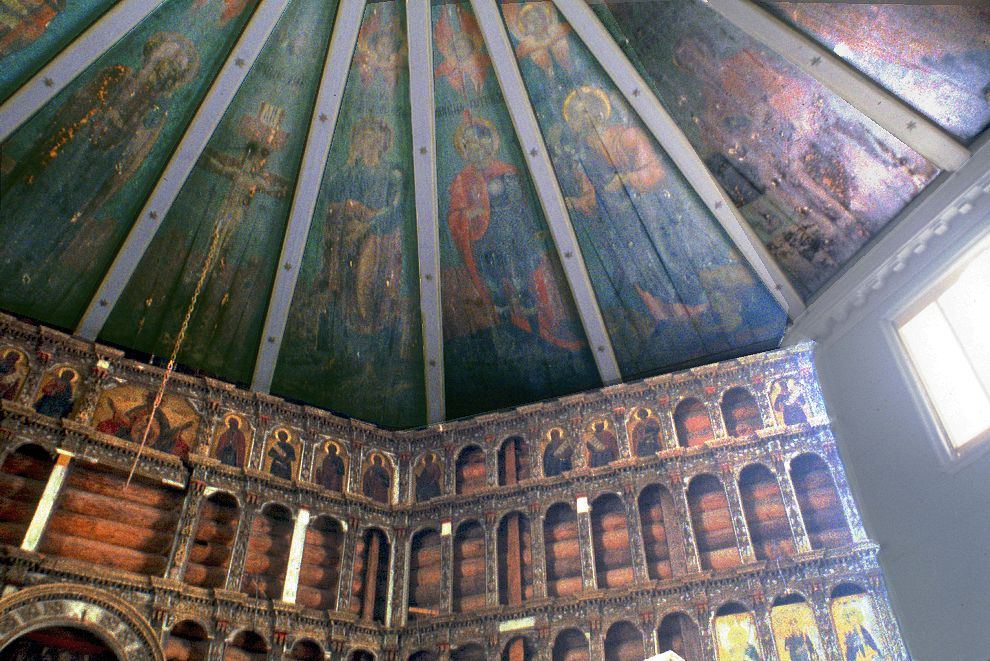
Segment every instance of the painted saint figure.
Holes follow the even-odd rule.
[[[450,204],[447,221],[449,230],[483,306],[490,309],[501,322],[509,322],[525,332],[537,333],[545,340],[563,348],[574,350],[581,348],[582,342],[574,330],[557,292],[551,285],[550,265],[539,225],[530,206],[525,202],[518,172],[515,167],[496,158],[500,143],[499,133],[492,122],[465,112],[454,136],[454,146],[466,164],[453,180],[449,188]]]
[[[807,416],[805,412],[806,398],[794,379],[787,379],[779,382],[779,391],[773,401],[773,408],[779,421],[786,425],[802,424],[807,422]]]
[[[593,468],[604,466],[618,459],[618,446],[616,436],[611,430],[607,429],[605,421],[599,421],[594,424],[593,430],[587,440],[588,456],[588,467]]]
[[[246,438],[240,427],[240,422],[237,416],[232,415],[226,418],[227,428],[217,437],[215,455],[223,464],[234,467],[244,467],[246,445]]]
[[[363,477],[362,494],[374,501],[387,504],[390,500],[391,488],[391,475],[385,464],[385,460],[380,454],[372,454],[370,464],[366,469]]]
[[[289,434],[285,429],[280,429],[275,432],[275,441],[269,448],[267,454],[270,459],[269,472],[273,476],[288,480],[292,479],[293,466],[296,460],[296,451],[294,447],[291,443]]]
[[[140,445],[143,439],[148,447],[184,458],[188,455],[190,447],[183,437],[183,432],[195,424],[195,420],[189,420],[174,428],[160,405],[157,410],[153,404],[157,393],[146,391],[143,402],[125,411],[121,411],[112,397],[106,397],[112,412],[111,416],[97,424],[96,430]],[[152,421],[149,427],[149,417]]]
[[[20,390],[22,384],[27,372],[27,368],[21,353],[13,349],[6,351],[0,361],[0,400],[4,400],[11,401],[15,399]]]
[[[555,64],[565,70],[571,69],[570,47],[567,38],[571,27],[558,21],[552,4],[548,2],[528,2],[526,3],[503,3],[502,8],[508,25],[519,42],[515,50],[518,59],[528,58],[550,78],[555,76]]]
[[[561,429],[553,428],[549,434],[549,439],[545,448],[543,458],[544,477],[553,477],[573,469],[573,444],[564,438]]]
[[[346,166],[333,180],[333,199],[328,208],[323,238],[325,254],[323,278],[327,283],[327,290],[336,297],[337,305],[343,309],[345,322],[351,330],[364,334],[374,333],[393,324],[399,315],[402,260],[401,229],[404,175],[401,170],[386,157],[393,144],[393,130],[384,118],[368,116],[359,120],[352,129]],[[332,343],[328,325],[333,315],[322,313],[317,343],[318,349],[329,348]]]
[[[650,415],[650,412],[646,409],[640,409],[636,416],[639,421],[634,429],[633,436],[633,443],[636,455],[642,457],[649,456],[658,452],[661,450],[659,442],[661,430],[658,420]]]
[[[424,456],[418,468],[416,475],[416,502],[423,502],[441,495],[441,468],[436,455],[431,452]]]
[[[327,489],[333,491],[338,492],[342,491],[345,468],[344,462],[340,455],[340,448],[334,443],[328,442],[326,446],[326,453],[319,468],[317,469],[315,482]]]
[[[35,411],[40,414],[58,419],[64,418],[70,414],[74,404],[74,382],[78,378],[74,370],[67,368],[60,370],[57,376],[49,377],[46,383],[42,386],[39,397],[34,405]]]
[[[444,56],[444,61],[435,68],[436,78],[445,77],[452,88],[466,98],[482,92],[490,65],[490,59],[483,51],[484,41],[476,21],[472,15],[457,5],[446,5],[434,29],[434,37],[437,47]],[[454,21],[455,17],[460,30],[455,29]]]

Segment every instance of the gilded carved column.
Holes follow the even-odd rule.
[[[761,590],[757,590],[752,594],[753,600],[753,614],[756,625],[756,629],[760,644],[763,649],[765,661],[779,661],[772,629],[768,605],[766,601],[765,596]]]
[[[340,576],[338,586],[337,610],[343,612],[348,611],[352,595],[353,577],[359,520],[352,515],[348,520],[341,554],[340,569]]]
[[[206,484],[200,480],[191,479],[183,503],[178,529],[173,539],[173,543],[165,573],[166,577],[175,580],[181,580],[184,575],[188,559],[188,554],[194,539],[201,513]]]
[[[797,551],[801,553],[811,550],[810,540],[807,533],[791,477],[781,452],[777,449],[773,454],[773,466],[781,492],[783,503]]]
[[[741,496],[738,487],[738,482],[733,471],[733,466],[729,464],[722,464],[720,473],[738,546],[743,563],[755,562],[756,558],[744,513]]]
[[[249,492],[242,512],[231,553],[229,568],[225,583],[225,589],[237,592],[241,591],[244,567],[249,540],[253,526],[253,522],[258,510],[258,495]]]
[[[576,507],[578,530],[578,537],[581,560],[582,578],[583,589],[586,591],[595,590],[597,586],[590,517],[590,508],[587,495],[579,495],[576,500]]]
[[[531,552],[534,586],[533,594],[535,599],[547,597],[545,547],[543,517],[540,512],[542,505],[539,501],[533,501],[528,504],[530,523]]]
[[[490,606],[497,606],[499,601],[497,578],[498,574],[497,531],[495,527],[496,511],[485,511],[486,563],[486,604]]]
[[[452,582],[453,560],[453,528],[451,518],[448,516],[441,520],[441,588],[439,609],[441,614],[450,614],[452,609]]]
[[[811,585],[810,604],[814,614],[816,623],[827,659],[841,659],[842,655],[835,629],[832,621],[827,591],[820,580],[814,580]]]
[[[648,581],[648,574],[643,537],[641,520],[638,511],[635,486],[632,482],[628,482],[623,485],[623,502],[625,507],[627,527],[629,534],[630,550],[634,580],[637,584]]]
[[[701,572],[700,563],[700,556],[698,550],[690,515],[689,507],[687,499],[687,486],[683,477],[679,472],[671,472],[669,475],[671,487],[671,494],[674,506],[676,519],[680,524],[684,545],[687,574]]]

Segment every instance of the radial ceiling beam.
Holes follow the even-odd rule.
[[[294,193],[277,272],[268,307],[261,344],[258,351],[252,382],[252,390],[269,392],[306,244],[316,206],[347,79],[347,73],[352,59],[365,6],[365,0],[340,0],[320,85],[310,124],[302,162]]]
[[[161,4],[163,0],[123,0],[109,10],[11,96],[0,108],[0,142],[5,141],[15,130],[63,89],[66,85]]]
[[[748,0],[710,0],[709,5],[737,27],[789,61],[842,98],[894,136],[942,169],[953,171],[958,169],[970,158],[970,151],[937,125],[852,67],[832,52]]]
[[[237,91],[290,0],[262,0],[227,59],[182,137],[163,173],[157,182],[76,329],[76,334],[84,339],[95,340],[118,299],[154,237],[174,201]]]
[[[761,281],[793,320],[805,309],[805,304],[789,280],[731,200],[712,175],[685,135],[587,4],[582,0],[554,0],[555,4],[671,159],[720,224]]]
[[[500,87],[521,147],[528,156],[527,165],[557,249],[562,266],[573,296],[602,381],[607,385],[620,382],[621,376],[615,355],[568,213],[551,161],[532,107],[498,6],[494,0],[470,0],[484,38]]]
[[[441,422],[445,417],[445,400],[441,296],[440,283],[439,237],[435,137],[435,101],[434,97],[432,28],[430,0],[407,0],[406,15],[410,77],[410,93],[417,230],[417,242],[428,423]]]

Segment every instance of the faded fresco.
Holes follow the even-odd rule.
[[[870,78],[896,95],[962,141],[969,142],[990,124],[990,5],[985,3],[931,4],[892,3],[882,4],[800,2],[761,2],[764,7],[818,41]]]
[[[331,491],[342,492],[346,483],[346,472],[347,462],[346,453],[342,448],[340,444],[334,441],[327,441],[319,447],[314,463],[313,476],[311,481]]]
[[[597,372],[544,219],[477,23],[467,3],[433,5],[438,188],[447,416],[452,418],[598,386]]]
[[[842,661],[882,661],[885,657],[882,644],[881,629],[877,621],[870,597],[865,592],[834,598],[831,603],[831,612],[840,647]]]
[[[596,9],[637,64],[702,159],[804,297],[814,294],[936,176],[935,167],[805,74],[737,30],[699,0],[676,2],[613,2]]]
[[[551,156],[624,378],[630,378],[688,362],[745,352],[776,343],[784,330],[785,314],[754,275],[719,225],[624,101],[583,44],[572,34],[550,2],[501,5],[524,79]]]
[[[78,35],[118,1],[116,0],[88,0],[84,2],[67,2],[63,0],[0,0],[0,102],[4,101],[44,65],[53,58]]]
[[[813,610],[807,602],[801,601],[796,603],[774,606],[770,612],[771,623],[779,661],[823,661],[827,659],[819,633]]]
[[[221,425],[216,432],[211,451],[211,456],[228,466],[239,468],[244,468],[251,449],[251,440],[253,433],[250,424],[246,422],[243,416],[233,413],[229,413],[223,416]]]
[[[302,455],[302,446],[291,431],[283,427],[279,427],[272,432],[265,445],[262,461],[263,472],[267,472],[272,476],[287,480],[292,480],[297,478]]]
[[[241,3],[241,8],[225,21],[223,0],[172,0],[165,3],[106,52],[3,144],[0,160],[0,239],[5,247],[0,258],[0,308],[69,330],[76,325],[212,80],[256,3]]]
[[[764,658],[761,650],[754,618],[751,612],[738,613],[717,616],[714,621],[717,655],[717,661],[760,661]]]
[[[27,359],[23,352],[13,348],[0,348],[0,400],[14,401],[17,397],[30,370]]]
[[[106,323],[101,338],[153,354],[169,355],[200,274],[214,246],[216,254],[208,264],[209,271],[178,360],[237,383],[249,382],[279,258],[296,176],[299,168],[335,12],[335,4],[291,1],[235,96]]]
[[[417,263],[404,11],[401,2],[368,3],[362,22],[327,163],[292,302],[271,391],[391,427],[408,427],[425,424],[425,392],[417,272]]]
[[[190,404],[181,397],[166,394],[152,417],[153,405],[157,392],[132,385],[124,385],[103,392],[98,401],[91,424],[96,430],[136,444],[141,444],[147,430],[146,447],[186,458],[196,437],[200,419]],[[152,421],[149,428],[149,417]]]
[[[68,417],[74,408],[80,376],[73,368],[65,366],[55,366],[44,375],[34,401],[33,407],[37,413],[54,418],[59,419]]]

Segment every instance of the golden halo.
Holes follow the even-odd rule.
[[[611,104],[608,95],[600,88],[589,86],[581,86],[571,91],[565,99],[563,106],[563,113],[565,121],[570,125],[574,118],[570,107],[576,99],[580,97],[582,101],[590,99],[595,99],[600,103],[604,110],[604,119],[608,119],[611,114]]]
[[[520,32],[522,32],[522,28],[525,17],[530,13],[534,11],[538,11],[542,13],[548,22],[553,22],[553,17],[547,4],[540,2],[526,3],[519,12],[518,15],[517,21],[520,27]]]
[[[464,137],[464,133],[470,126],[483,126],[489,129],[493,139],[495,151],[497,152],[500,144],[500,137],[498,132],[493,123],[489,120],[482,117],[471,116],[465,113],[465,115],[455,131],[454,138],[454,146],[460,156],[465,160]]]

